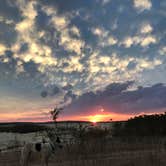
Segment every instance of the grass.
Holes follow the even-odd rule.
[[[56,160],[57,166],[66,165],[64,166],[111,166],[109,165],[118,166],[165,166],[166,162],[165,158],[166,154],[165,150],[163,148],[164,138],[136,138],[128,139],[124,140],[119,138],[120,139],[115,139],[109,140],[102,142],[100,140],[89,142],[85,142],[84,144],[80,145],[68,145],[65,149],[64,147],[63,152],[60,152]],[[65,165],[64,162],[64,161],[66,161]]]
[[[63,149],[57,151],[55,155],[50,158],[50,166],[166,166],[166,152],[165,148],[166,138],[164,137],[116,137],[108,138],[106,132],[96,131],[88,133],[84,134],[84,139],[75,143],[69,143],[65,145]],[[0,165],[5,166],[19,166],[20,151],[15,152],[8,152],[4,154],[0,153]],[[32,161],[30,166],[40,166],[39,162],[40,160],[38,155],[37,159],[33,155],[30,161]],[[102,136],[99,135],[102,134]]]

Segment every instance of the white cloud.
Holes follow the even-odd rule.
[[[69,31],[68,29],[64,29],[62,33],[61,32],[60,40],[59,44],[63,46],[64,48],[65,49],[69,51],[74,52],[77,54],[81,54],[81,50],[84,46],[84,41],[80,40],[82,39],[77,39],[73,38],[69,35]]]
[[[152,6],[152,4],[150,0],[134,0],[134,7],[139,10],[141,11],[146,10],[150,10]]]
[[[163,47],[159,50],[159,53],[162,55],[166,55],[166,46],[165,46]]]
[[[78,37],[80,37],[80,33],[79,29],[75,26],[74,26],[72,27],[71,27],[70,31],[75,35]]]
[[[62,16],[55,16],[55,14],[52,18],[52,22],[54,25],[58,30],[62,30],[67,27],[68,23],[68,21],[66,17]]]
[[[111,1],[112,0],[100,0],[102,1],[102,5],[105,5]]]
[[[143,47],[145,47],[151,44],[153,44],[157,43],[158,40],[157,39],[154,35],[144,35],[146,36],[142,35],[144,36],[132,36],[134,37],[129,36],[125,38],[121,43],[120,41],[120,45],[123,45],[127,48],[131,47],[133,45],[138,45],[138,44],[142,46]]]
[[[134,44],[134,41],[132,37],[127,37],[123,40],[122,44],[127,48],[132,47],[130,46]]]
[[[74,52],[76,54],[80,54],[81,52],[81,48],[85,47],[84,46],[84,40],[83,42],[80,38],[80,33],[79,29],[75,26],[69,27],[70,20],[70,16],[66,15],[58,15],[56,9],[54,9],[51,7],[43,7],[43,11],[44,11],[51,17],[50,24],[52,24],[55,29],[58,30],[60,35],[59,40],[59,45],[63,46],[64,49],[68,51]],[[73,38],[70,34],[70,32],[76,36],[78,38]]]
[[[148,36],[144,38],[143,37],[140,43],[140,45],[144,47],[150,45],[148,44],[153,44],[157,42],[157,39],[153,36],[149,36],[151,35]]]
[[[80,62],[81,57],[77,56],[72,56],[74,57],[71,57],[67,60],[66,61],[68,64],[68,66],[63,68],[63,72],[68,73],[70,73],[74,71],[81,72],[82,72],[82,71],[84,67]]]
[[[137,70],[141,70],[142,71],[144,69],[151,69],[156,68],[154,67],[162,64],[162,61],[158,59],[153,59],[155,60],[151,61],[147,59],[137,59],[139,58],[136,59],[137,65]]]
[[[109,36],[108,39],[108,45],[113,45],[117,44],[118,40],[115,38],[111,36]]]
[[[98,27],[94,28],[91,29],[93,30],[91,30],[93,34],[99,37],[106,37],[108,35],[108,31],[105,30],[105,29]]]
[[[32,27],[34,23],[34,20],[37,15],[37,13],[35,9],[34,10],[34,5],[37,3],[34,1],[29,1],[29,3],[27,3],[23,0],[21,3],[21,1],[17,1],[19,7],[21,11],[24,18],[22,21],[16,24],[16,30],[21,33],[26,33],[26,31],[29,31]]]
[[[7,49],[7,47],[3,44],[0,43],[0,56],[4,54]]]
[[[141,27],[140,31],[142,34],[151,33],[153,31],[153,27],[149,24],[143,24]]]
[[[13,20],[7,19],[1,16],[0,17],[0,22],[4,23],[8,25],[11,25],[15,22]]]
[[[46,45],[40,43],[39,38],[44,35],[45,35],[45,33],[41,31],[42,32],[37,31],[35,25],[35,17],[37,16],[37,12],[34,6],[36,5],[37,1],[17,1],[17,4],[21,12],[22,12],[23,20],[22,20],[16,24],[15,29],[17,31],[18,35],[16,43],[12,45],[11,49],[14,53],[13,57],[19,59],[24,62],[27,62],[32,61],[37,64],[39,64],[39,68],[38,68],[40,72],[44,72],[45,70],[44,68],[48,66],[56,66],[57,64],[57,60],[56,58],[52,56],[52,52],[51,48]],[[23,42],[28,44],[28,49],[26,52],[20,53],[19,51]],[[18,65],[17,63],[17,73],[23,72],[22,65],[20,62]],[[63,26],[63,19],[57,19],[56,22],[60,27]]]
[[[94,28],[91,30],[94,35],[98,36],[98,45],[103,47],[107,46],[111,46],[117,44],[118,41],[116,37],[115,37],[108,33],[110,32],[108,31],[103,28],[96,27],[98,28]]]

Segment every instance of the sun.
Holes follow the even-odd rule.
[[[103,120],[103,116],[98,114],[96,115],[89,116],[89,121],[93,123],[95,123],[99,122]]]
[[[97,120],[96,119],[92,119],[91,122],[93,123],[97,123]]]

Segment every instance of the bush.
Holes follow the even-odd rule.
[[[166,125],[165,127],[166,121],[166,113],[161,114],[145,115],[137,116],[135,117],[130,119],[123,123],[115,123],[115,125],[113,127],[113,135],[116,136],[166,136]]]

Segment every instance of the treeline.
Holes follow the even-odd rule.
[[[0,132],[6,132],[21,133],[27,133],[41,131],[48,129],[44,126],[33,123],[16,123],[10,124],[9,122],[8,126],[6,123],[5,125],[3,124],[0,125]]]
[[[166,112],[161,114],[145,115],[137,116],[126,121],[127,122],[122,123],[118,122],[114,124],[113,129],[113,135],[116,136],[166,136]]]

